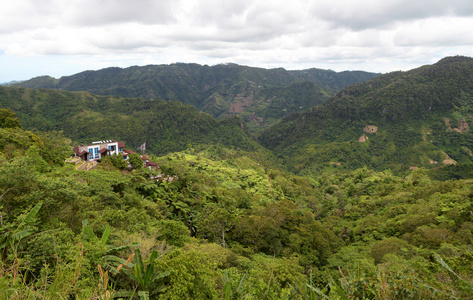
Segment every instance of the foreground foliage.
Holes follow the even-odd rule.
[[[50,143],[51,135],[32,135],[11,122],[12,126],[0,129],[15,132],[19,139],[3,138],[0,164],[0,298],[5,299],[109,299],[113,298],[174,299],[469,299],[473,291],[473,184],[473,180],[438,181],[430,177],[427,170],[417,169],[404,176],[362,168],[354,171],[325,173],[307,177],[295,176],[279,170],[243,151],[213,146],[199,150],[192,149],[157,158],[161,170],[136,169],[131,172],[124,172],[109,165],[88,172],[78,171],[71,165],[55,163],[39,149]],[[159,172],[173,177],[173,182],[150,179]],[[58,151],[56,161],[67,156],[66,152]],[[64,143],[58,149],[67,148],[67,139],[57,138]]]

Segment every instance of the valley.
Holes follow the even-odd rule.
[[[106,95],[153,100],[177,101],[194,106],[199,110],[208,113],[219,120],[237,114],[255,130],[272,124],[279,119],[293,112],[305,110],[326,100],[336,92],[347,86],[370,79],[379,75],[374,73],[355,71],[336,72],[328,70],[316,69],[289,71],[282,69],[264,69],[231,64],[224,64],[213,66],[177,63],[169,65],[152,65],[140,67],[118,68],[109,68],[96,71],[87,71],[77,74],[56,79],[48,76],[44,76],[11,85],[17,87],[55,89],[73,91],[86,91],[99,95]]]
[[[473,134],[473,58],[456,56],[408,71],[380,74],[312,69],[297,71],[254,68],[230,64],[211,66],[182,64],[106,69],[84,72],[62,78],[40,77],[0,88],[0,299],[44,298],[83,299],[330,299],[469,299],[473,292]],[[155,169],[142,167],[142,161],[126,167],[121,156],[105,157],[88,172],[65,160],[74,154],[71,147],[103,140],[123,141],[127,149],[142,153],[140,146],[146,143],[146,159],[158,165]]]

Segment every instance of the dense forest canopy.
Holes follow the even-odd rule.
[[[260,138],[261,143],[279,156],[286,158],[288,164],[296,171],[314,172],[334,162],[349,169],[365,166],[379,170],[389,168],[396,171],[405,171],[415,167],[435,168],[447,164],[473,164],[473,137],[469,127],[473,120],[472,100],[473,96],[473,59],[465,57],[446,58],[431,66],[426,66],[406,72],[395,72],[380,76],[367,82],[357,84],[346,88],[323,104],[301,113],[291,115],[265,131]]]
[[[243,119],[236,117],[218,120],[183,103],[96,95],[86,92],[0,87],[0,170],[0,299],[380,299],[470,299],[473,292],[473,183],[470,153],[473,63],[470,58],[454,57],[407,72],[392,73],[344,89],[324,104],[286,118],[255,139]],[[81,171],[74,162],[69,162],[72,146],[86,138],[123,140],[130,145],[140,145],[146,137],[149,158],[160,166],[155,171],[142,167],[134,157],[132,166],[117,167],[121,157],[106,157],[91,171]],[[294,91],[312,87],[295,84]],[[457,164],[443,163],[448,158]]]
[[[25,129],[43,131],[64,131],[65,135],[77,143],[89,143],[95,140],[111,139],[122,140],[132,149],[146,142],[148,151],[155,154],[164,154],[185,149],[191,146],[211,144],[221,144],[227,147],[238,147],[242,149],[253,150],[262,149],[250,133],[245,123],[236,116],[231,117],[221,120],[217,120],[205,113],[197,111],[194,107],[178,102],[170,102],[94,95],[87,92],[72,92],[42,89],[30,89],[6,87],[0,87],[0,106],[10,108],[16,112]]]
[[[281,68],[275,69],[267,69],[250,67],[233,64],[223,64],[212,66],[193,64],[178,63],[169,65],[151,65],[140,67],[136,66],[123,69],[119,68],[108,68],[96,71],[87,71],[70,76],[65,76],[58,79],[47,76],[43,76],[15,84],[16,87],[56,89],[74,91],[88,91],[95,94],[147,99],[152,100],[178,101],[190,105],[219,119],[229,116],[237,115],[247,122],[252,129],[256,130],[269,126],[282,117],[294,112],[302,111],[325,101],[336,92],[349,85],[371,79],[380,74],[358,71],[335,72],[330,70],[314,69],[290,71]]]

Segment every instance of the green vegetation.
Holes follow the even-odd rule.
[[[155,101],[151,100],[121,98],[108,96],[98,96],[85,92],[69,92],[53,90],[39,90],[5,87],[0,87],[0,106],[12,109],[17,115],[25,129],[42,132],[63,130],[64,134],[77,143],[86,143],[96,140],[110,139],[123,140],[131,150],[147,141],[147,149],[154,154],[163,154],[201,145],[220,144],[226,147],[237,147],[241,149],[263,151],[261,147],[251,135],[245,123],[236,116],[218,121],[207,114],[198,111],[191,106],[176,102]],[[2,114],[0,118],[7,120]]]
[[[157,171],[138,168],[132,171],[122,171],[104,163],[101,167],[90,171],[78,171],[71,165],[55,164],[37,149],[48,143],[40,138],[19,128],[0,128],[36,139],[23,143],[5,139],[0,158],[0,293],[2,299],[34,298],[39,299],[71,298],[92,299],[282,299],[469,299],[473,290],[473,251],[473,181],[469,179],[438,181],[430,177],[427,169],[417,169],[405,176],[398,176],[389,171],[379,172],[365,168],[343,172],[327,172],[312,176],[298,176],[270,167],[269,162],[259,162],[252,152],[215,146],[172,153],[155,158],[161,168]],[[157,172],[173,177],[172,181],[156,180]],[[58,137],[59,148],[68,148],[70,141]],[[58,159],[65,159],[69,153],[57,151]]]
[[[139,169],[143,167],[143,162],[139,154],[135,153],[133,153],[129,155],[129,160],[128,160],[132,168],[137,169]]]
[[[387,74],[363,84],[348,87],[324,104],[286,118],[262,134],[259,140],[278,155],[278,159],[258,144],[240,117],[218,120],[183,103],[100,96],[79,92],[0,87],[0,105],[14,109],[0,109],[0,299],[470,299],[473,292],[473,203],[471,112],[473,61],[469,58],[453,57],[412,71]],[[71,153],[72,141],[86,139],[122,139],[129,145],[140,145],[146,140],[150,157],[161,167],[155,170],[144,169],[139,155],[130,155],[130,167],[120,156],[106,157],[91,171],[82,171],[64,161]],[[307,83],[292,83],[294,91],[301,89],[301,96],[322,91]],[[285,90],[269,86],[267,92],[284,96]]]
[[[87,71],[58,79],[46,76],[39,77],[13,85],[18,87],[58,89],[72,91],[87,91],[100,95],[117,95],[128,98],[141,98],[151,100],[177,101],[194,106],[199,110],[210,114],[216,118],[221,119],[230,115],[238,115],[250,124],[251,128],[256,129],[272,124],[280,118],[293,112],[305,110],[326,100],[336,92],[349,85],[368,80],[379,74],[358,71],[354,72],[349,71],[337,73],[329,70],[313,69],[298,71],[287,71],[281,68],[277,69],[266,69],[241,66],[234,64],[225,64],[213,66],[203,66],[196,64],[177,63],[169,65],[151,65],[142,67],[118,68],[108,68],[97,71]]]
[[[473,59],[465,57],[449,57],[431,66],[426,66],[406,72],[396,72],[380,76],[367,82],[348,87],[323,104],[312,108],[304,112],[292,115],[266,130],[260,137],[260,142],[266,147],[285,160],[286,164],[295,172],[310,173],[317,172],[340,164],[339,168],[354,169],[366,166],[378,170],[390,169],[396,172],[404,172],[413,167],[437,168],[444,165],[456,163],[459,171],[466,164],[465,170],[471,168],[473,161],[473,135],[470,129],[473,119],[472,101],[473,95],[473,82],[470,77],[473,72]]]

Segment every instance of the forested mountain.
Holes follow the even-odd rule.
[[[469,125],[473,123],[473,59],[466,57],[448,57],[433,65],[425,66],[406,72],[395,72],[383,75],[366,82],[347,87],[322,105],[314,107],[304,112],[291,115],[267,130],[261,135],[260,140],[263,145],[285,159],[288,164],[296,171],[310,172],[328,167],[353,168],[364,166],[380,170],[390,168],[397,171],[403,171],[422,166],[435,168],[449,164],[471,164],[473,160],[473,135]]]
[[[8,108],[14,111],[22,122],[24,129],[38,131],[64,131],[65,135],[74,141],[87,143],[95,140],[112,139],[123,140],[132,149],[146,142],[148,151],[155,154],[165,154],[169,152],[178,151],[197,145],[220,144],[226,147],[236,147],[240,149],[251,150],[263,149],[251,136],[245,123],[236,116],[218,120],[205,113],[197,111],[194,107],[178,102],[124,98],[111,96],[99,96],[84,92],[73,92],[45,89],[31,89],[7,87],[0,87],[0,107]]]
[[[456,165],[456,169],[466,170],[473,159],[472,135],[469,126],[472,120],[472,58],[450,56],[431,66],[426,66],[406,72],[394,72],[347,87],[323,104],[289,116],[279,123],[264,131],[259,140],[264,146],[283,159],[290,170],[303,173],[316,172],[326,168],[353,169],[365,166],[378,170],[391,169],[397,172],[419,167],[437,169],[446,165]],[[213,94],[224,95],[224,87],[232,86],[232,95],[243,95],[258,82],[265,86],[250,96],[239,96],[229,109],[233,114],[244,114],[249,104],[255,112],[247,116],[247,124],[238,118],[218,120],[183,103],[108,96],[98,96],[85,92],[71,92],[54,89],[31,89],[2,87],[0,91],[0,107],[10,108],[17,113],[25,128],[31,130],[64,130],[65,134],[76,142],[110,138],[124,140],[128,145],[136,146],[146,142],[150,151],[158,155],[185,149],[190,146],[220,143],[227,147],[233,146],[243,149],[262,149],[251,137],[247,125],[256,126],[269,120],[273,123],[290,111],[304,110],[313,104],[313,98],[328,97],[325,90],[309,81],[293,82],[295,77],[312,80],[325,85],[332,79],[323,70],[287,71],[280,69],[267,70],[231,65],[221,65],[213,67],[185,64],[177,64],[169,66],[149,66],[149,77],[156,69],[163,73],[157,77],[181,84],[181,90],[170,84],[181,96],[198,90],[201,85],[213,81],[214,85],[209,87]],[[111,68],[95,72],[85,72],[58,80],[65,84],[69,81],[70,87],[88,80],[72,80],[76,77],[88,77],[93,89],[103,85],[103,77],[112,87],[115,82],[130,80],[126,75],[128,71],[135,70],[135,82],[141,82],[138,70],[145,73],[147,67],[135,67],[126,69]],[[201,104],[208,110],[215,109],[220,96]],[[206,92],[201,91],[195,98],[204,97]],[[272,99],[255,102],[251,99]],[[346,73],[345,78],[354,74]]]
[[[364,168],[348,172],[326,172],[311,176],[298,176],[265,166],[248,156],[249,152],[217,146],[187,150],[153,158],[160,166],[160,170],[148,170],[138,165],[134,170],[117,170],[105,158],[95,169],[88,171],[76,170],[75,165],[66,163],[70,141],[59,132],[36,133],[25,131],[13,112],[7,109],[0,110],[0,299],[9,299],[280,299],[470,299],[473,292],[473,214],[473,180],[433,181],[422,168],[403,176],[397,176],[390,171],[378,172]],[[159,180],[161,174],[172,175],[173,181]]]
[[[12,81],[8,82],[0,83],[0,85],[10,86],[11,85],[20,83],[22,81]]]
[[[259,140],[282,159],[277,160],[252,137],[245,122],[236,116],[218,120],[188,104],[170,101],[95,95],[85,91],[0,87],[0,299],[387,299],[470,299],[473,292],[473,166],[473,138],[470,128],[473,117],[473,58],[449,56],[435,64],[410,71],[390,73],[346,88],[322,104],[306,111],[290,115],[263,132]],[[147,142],[148,156],[160,166],[155,170],[143,169],[140,158],[133,167],[117,169],[116,159],[123,163],[122,157],[106,157],[93,169],[84,172],[65,159],[71,154],[72,138],[75,142],[119,138],[132,148]],[[310,94],[325,93],[312,82],[289,82],[286,87],[270,86],[257,92],[262,97],[276,99],[269,104],[258,103],[260,109],[276,119],[285,102],[296,94],[302,106],[311,104]],[[281,161],[286,163],[295,174],[280,167]],[[291,104],[291,110],[304,109]]]
[[[47,76],[39,77],[13,85],[18,87],[37,88],[47,88],[74,91],[87,91],[100,95],[117,95],[124,97],[177,101],[195,106],[199,110],[206,112],[217,118],[238,114],[254,128],[273,124],[277,119],[290,113],[304,110],[323,102],[343,87],[378,76],[378,74],[359,71],[334,72],[329,70],[313,69],[298,71],[288,71],[284,69],[268,69],[249,67],[232,64],[225,64],[213,66],[177,63],[169,65],[151,65],[140,67],[136,66],[123,69],[119,68],[108,68],[96,71],[87,71],[57,79]]]

